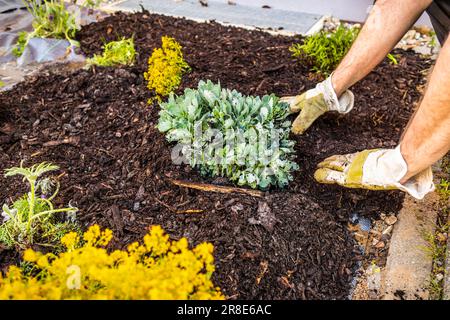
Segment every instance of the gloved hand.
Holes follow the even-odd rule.
[[[398,189],[406,192],[418,199],[422,199],[426,194],[434,189],[433,178],[431,168],[429,168],[416,175],[403,184],[399,182],[405,175],[407,171],[407,165],[403,157],[400,152],[400,146],[394,149],[380,149],[366,150],[351,154],[331,156],[318,164],[318,168],[314,175],[315,179],[320,183],[335,184],[351,188],[359,188],[375,190],[385,190]]]
[[[354,94],[349,90],[344,92],[339,99],[336,94],[332,85],[331,79],[332,75],[325,80],[317,84],[315,88],[311,89],[300,95],[294,96],[282,97],[280,100],[289,104],[292,113],[296,113],[300,111],[300,113],[295,120],[292,127],[292,132],[296,134],[301,134],[321,115],[328,111],[336,111],[340,113],[347,113],[353,108],[354,102]]]

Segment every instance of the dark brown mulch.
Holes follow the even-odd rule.
[[[195,87],[200,79],[220,80],[223,85],[250,94],[274,93],[280,95],[296,94],[314,85],[306,67],[292,60],[288,48],[295,39],[224,26],[214,23],[206,24],[145,13],[126,15],[120,13],[101,22],[84,27],[79,35],[82,49],[88,55],[100,51],[103,41],[133,35],[139,55],[137,65],[131,68],[82,70],[66,74],[45,74],[17,86],[11,91],[0,94],[0,101],[8,110],[2,117],[0,141],[0,170],[17,165],[22,158],[29,164],[46,160],[58,164],[65,174],[61,179],[60,204],[70,201],[80,208],[79,218],[85,226],[95,223],[114,229],[116,246],[120,247],[140,237],[151,224],[161,224],[173,238],[186,237],[193,243],[208,241],[214,243],[217,270],[213,279],[230,298],[279,299],[344,299],[348,296],[353,273],[360,256],[346,225],[350,214],[357,213],[368,216],[396,212],[400,209],[403,197],[399,192],[373,192],[361,190],[348,190],[334,186],[319,185],[313,179],[314,166],[322,159],[332,154],[352,152],[371,147],[391,147],[395,145],[420,95],[417,86],[424,84],[422,70],[429,68],[430,63],[409,52],[401,52],[400,64],[393,66],[386,61],[353,89],[357,98],[355,111],[345,117],[330,114],[318,120],[305,135],[297,137],[297,161],[301,168],[295,175],[295,179],[286,190],[271,190],[263,200],[246,196],[206,193],[173,186],[166,176],[202,181],[201,177],[187,167],[176,167],[170,160],[171,147],[155,127],[158,119],[158,107],[145,105],[151,94],[146,88],[143,79],[147,59],[163,35],[171,35],[181,43],[192,71],[184,77],[182,87]],[[0,193],[2,201],[24,190],[19,179],[9,179],[0,181]],[[203,209],[203,214],[181,214],[175,212],[187,209]],[[8,251],[0,254],[0,265],[9,265]],[[49,146],[43,144],[71,137],[70,142]]]

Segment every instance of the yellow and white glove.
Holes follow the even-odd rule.
[[[317,84],[315,88],[311,89],[300,95],[294,96],[282,97],[280,100],[289,104],[291,113],[301,112],[300,113],[295,120],[292,127],[292,132],[295,134],[301,134],[310,127],[313,122],[324,113],[330,111],[336,111],[340,113],[348,113],[353,108],[354,102],[354,95],[350,90],[346,90],[339,99],[336,94],[332,85],[331,79],[332,75],[330,75],[327,79]]]
[[[422,199],[429,192],[434,191],[433,177],[431,167],[425,170],[411,178],[405,183],[401,185],[400,181],[405,175],[407,171],[407,165],[403,157],[400,152],[400,145],[393,149],[380,149],[366,150],[351,154],[331,156],[318,164],[318,168],[314,175],[317,182],[329,184],[338,184],[345,187],[352,188],[359,188],[375,190],[387,190],[398,189],[406,192],[415,198]]]

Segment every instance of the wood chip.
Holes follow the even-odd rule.
[[[397,221],[398,220],[396,216],[392,215],[388,216],[387,216],[384,221],[386,224],[391,225],[395,224]]]
[[[173,179],[169,179],[170,182],[178,186],[210,192],[227,193],[235,193],[246,194],[255,197],[263,197],[264,193],[260,191],[248,189],[231,187],[213,185],[211,184],[198,183],[178,180]]]

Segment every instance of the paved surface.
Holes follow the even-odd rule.
[[[409,196],[406,196],[402,209],[398,216],[398,221],[395,225],[391,240],[389,253],[385,269],[383,273],[383,284],[382,291],[384,295],[382,299],[405,299],[409,300],[428,299],[429,295],[427,287],[432,267],[432,258],[428,255],[424,249],[427,244],[423,236],[425,232],[434,232],[437,215],[437,211],[439,199],[437,193],[430,193],[424,200],[420,201],[416,200]]]
[[[252,7],[244,5],[231,5],[221,2],[210,2],[207,7],[203,6],[196,0],[185,0],[180,2],[164,0],[127,0],[119,3],[114,3],[106,8],[111,10],[134,11],[140,11],[142,6],[151,12],[197,20],[215,20],[222,23],[243,26],[266,28],[271,28],[277,31],[281,30],[287,33],[308,34],[318,31],[323,26],[323,15],[277,9],[265,9],[261,7]]]
[[[327,15],[331,15],[340,19],[349,21],[362,22],[366,19],[367,13],[374,1],[375,0],[233,0],[239,5],[244,5],[261,7],[263,5],[268,5],[275,9],[280,9]],[[431,27],[431,23],[428,15],[425,13],[417,20],[416,25],[426,25]],[[226,2],[229,0],[208,0],[210,1]]]

